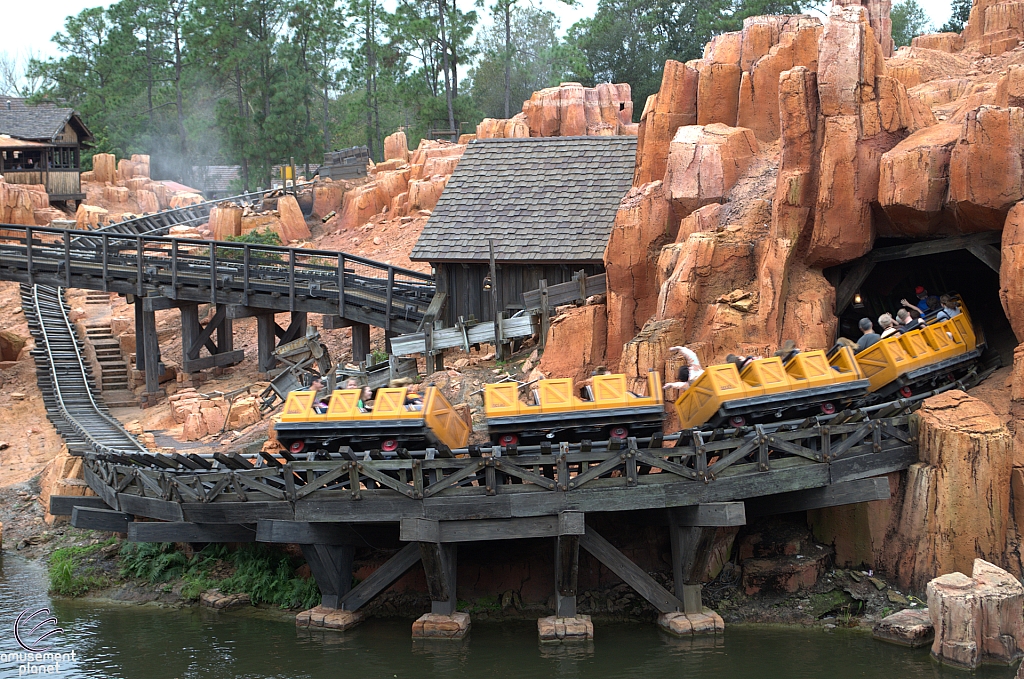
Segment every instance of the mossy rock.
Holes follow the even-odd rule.
[[[805,609],[815,619],[820,618],[838,609],[849,606],[855,601],[851,595],[842,590],[834,590],[829,592],[813,594],[809,597],[810,602],[809,606]]]

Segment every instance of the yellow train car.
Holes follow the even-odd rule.
[[[300,454],[312,450],[336,451],[344,445],[358,451],[378,450],[390,454],[402,448],[422,450],[427,447],[455,449],[466,447],[472,428],[455,410],[436,387],[426,387],[421,405],[407,404],[408,388],[377,389],[372,409],[366,413],[358,407],[361,389],[336,390],[332,393],[325,412],[318,412],[315,406],[316,394],[310,391],[294,391],[289,393],[275,429],[278,439],[290,454]]]
[[[842,348],[829,358],[823,350],[796,353],[785,360],[779,356],[751,361],[741,372],[731,363],[709,366],[697,380],[677,398],[674,407],[683,429],[707,425],[713,427],[724,425],[740,426],[756,422],[788,419],[820,413],[830,414],[868,393],[869,382],[861,372],[851,349]]]
[[[606,440],[610,438],[646,437],[662,430],[665,412],[661,380],[657,372],[648,373],[645,396],[630,393],[625,375],[597,375],[583,398],[575,394],[572,379],[554,379],[540,380],[533,391],[533,404],[527,404],[519,400],[520,384],[513,382],[487,384],[484,391],[484,403],[488,432],[493,444],[505,446],[534,445],[546,440],[577,442],[584,440]]]

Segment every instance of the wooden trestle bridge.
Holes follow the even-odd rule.
[[[904,469],[917,460],[914,410],[920,398],[802,421],[710,432],[686,431],[668,443],[660,437],[520,447],[513,456],[499,448],[473,446],[463,450],[396,450],[394,457],[341,449],[340,453],[171,455],[131,452],[86,455],[85,477],[97,498],[53,498],[51,512],[71,515],[75,526],[122,532],[135,541],[299,543],[302,547],[328,607],[357,610],[422,559],[435,614],[455,611],[455,562],[459,542],[549,537],[555,539],[557,615],[574,616],[579,548],[587,550],[662,612],[700,612],[700,575],[705,571],[716,527],[744,524],[749,517],[889,498],[889,483],[883,474]],[[620,516],[644,510],[659,512],[672,537],[676,593],[669,592],[594,530],[586,516],[612,512]],[[351,588],[353,552],[366,532],[389,526],[408,544],[370,577]]]

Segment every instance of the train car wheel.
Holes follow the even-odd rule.
[[[741,427],[745,425],[747,420],[742,416],[734,416],[729,419],[729,424],[734,427]]]
[[[290,444],[288,448],[291,453],[302,453],[305,449],[305,445],[304,441],[298,440]]]
[[[395,451],[398,447],[398,440],[391,438],[387,438],[389,439],[384,439],[381,443],[381,450],[387,452],[391,452]]]
[[[824,402],[820,407],[823,414],[827,415],[831,415],[836,412],[836,408],[834,404],[830,402]]]
[[[910,386],[905,386],[900,388],[899,392],[902,397],[908,398],[912,396],[913,392]]]
[[[506,447],[517,445],[519,441],[519,437],[515,434],[504,434],[499,437],[498,442],[499,445]]]
[[[625,439],[629,436],[629,432],[627,428],[620,426],[612,427],[608,434],[612,438],[621,439]]]

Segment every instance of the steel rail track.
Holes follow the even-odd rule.
[[[148,450],[124,429],[95,398],[92,373],[82,354],[81,342],[68,316],[63,289],[58,287],[39,285],[31,286],[21,285],[23,308],[32,334],[36,341],[36,348],[32,352],[37,368],[37,381],[41,390],[48,417],[64,439],[72,454],[100,453],[144,453]]]

